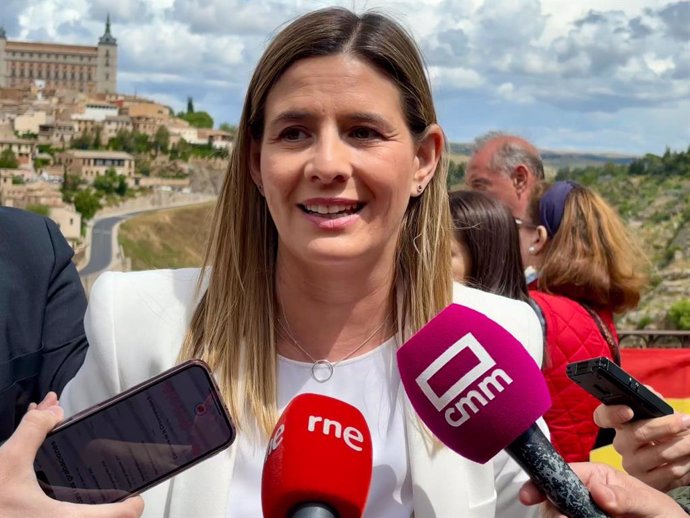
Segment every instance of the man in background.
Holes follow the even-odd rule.
[[[470,189],[484,191],[507,206],[515,218],[525,220],[531,194],[535,186],[544,179],[544,167],[538,150],[526,140],[518,136],[496,132],[491,132],[476,139],[473,152],[466,169],[466,183]]]
[[[60,392],[81,366],[88,346],[83,326],[83,318],[86,307],[86,298],[76,269],[71,260],[73,252],[53,220],[29,212],[7,207],[0,207],[0,443],[8,438],[19,423],[31,402],[41,401],[49,391]]]

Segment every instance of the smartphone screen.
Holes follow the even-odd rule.
[[[235,431],[210,373],[203,362],[192,360],[174,368],[70,419],[51,432],[39,450],[34,465],[39,484],[49,496],[62,501],[93,504],[115,502],[145,490],[229,446],[234,441]]]

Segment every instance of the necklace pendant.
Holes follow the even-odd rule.
[[[329,361],[325,359],[317,361],[313,363],[311,370],[313,379],[320,383],[324,383],[329,380],[332,376],[334,372],[334,365]]]

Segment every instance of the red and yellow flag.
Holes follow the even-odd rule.
[[[621,365],[624,369],[639,381],[650,386],[658,393],[678,412],[690,414],[690,349],[621,349]],[[591,451],[590,460],[598,462],[603,462],[621,468],[621,463],[620,457],[611,446]]]

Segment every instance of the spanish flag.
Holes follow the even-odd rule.
[[[678,412],[690,414],[690,350],[686,349],[621,349],[621,367],[639,381],[649,386],[662,395],[667,402]],[[621,469],[621,459],[611,445],[591,451],[590,460],[609,464]]]

